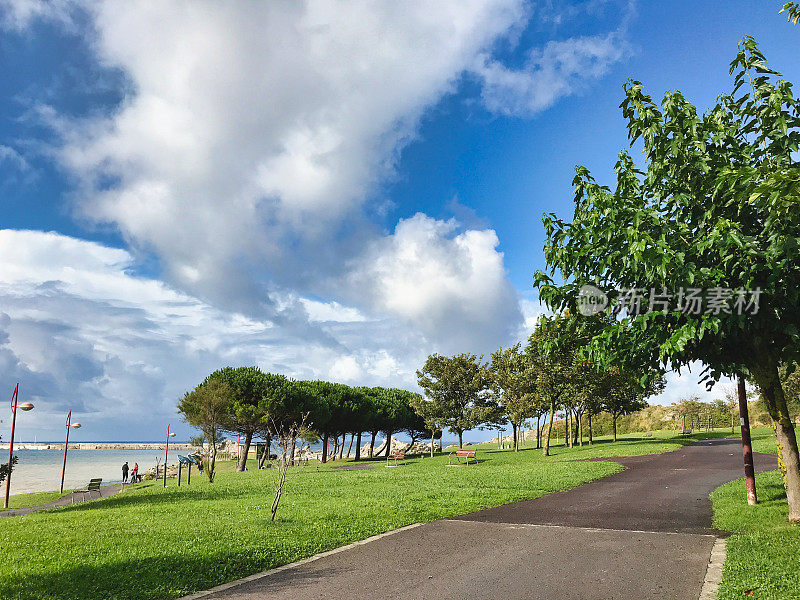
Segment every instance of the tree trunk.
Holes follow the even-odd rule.
[[[246,434],[243,452],[238,465],[237,463],[236,472],[241,472],[245,471],[249,451],[253,436],[253,432],[249,430]]]
[[[350,458],[350,452],[353,448],[353,439],[355,435],[356,434],[352,433],[350,435],[350,444],[347,448],[347,458]],[[344,446],[344,444],[341,445]]]
[[[258,466],[259,470],[263,468],[264,464],[269,458],[270,455],[271,437],[268,431],[265,435],[265,450],[262,456]]]
[[[541,428],[540,423],[541,415],[537,415],[537,421],[536,442],[536,448],[539,449],[541,448]]]
[[[289,457],[290,463],[293,467],[295,463],[295,455],[296,443],[297,437],[292,435],[291,444]]]
[[[432,431],[431,444],[431,458],[435,457],[434,456],[435,433],[435,430]]]
[[[336,460],[338,449],[339,451],[339,438],[338,433],[334,438],[334,445],[333,450],[331,454],[331,460],[334,461]]]
[[[369,458],[371,459],[373,458],[374,448],[375,439],[377,434],[377,431],[372,431],[371,434],[371,439],[369,451]]]
[[[322,452],[321,463],[327,463],[327,458],[328,442],[329,434],[326,430],[323,434],[323,439]]]
[[[518,451],[517,432],[517,424],[512,422],[511,424],[512,426],[513,445],[513,449],[516,453]]]
[[[553,425],[553,421],[555,410],[555,403],[551,401],[548,420],[547,430],[547,434],[544,438],[542,452],[543,456],[549,456],[550,437],[551,435]]]
[[[209,456],[209,461],[207,470],[207,474],[209,481],[209,483],[213,483],[215,472],[215,463],[217,451],[216,450],[216,440],[214,440],[210,443]]]
[[[780,465],[783,475],[789,509],[789,521],[793,523],[800,523],[800,456],[797,443],[795,428],[789,413],[783,388],[778,375],[777,364],[766,366],[759,365],[752,369],[754,378],[759,387],[765,402],[767,410],[772,418],[775,431]]]
[[[573,417],[573,428],[574,432],[573,439],[573,447],[578,444],[579,439],[580,419],[580,414],[575,410]]]
[[[587,414],[588,435],[589,445],[593,445],[593,439],[592,424],[591,420],[592,414],[593,413],[589,412]]]
[[[385,456],[388,458],[390,455],[391,442],[392,434],[394,432],[388,431],[386,433],[386,443]]]
[[[462,449],[463,447],[463,432],[461,431],[458,432],[459,440],[459,449]]]
[[[617,441],[617,420],[618,416],[616,415],[612,415],[613,438],[614,443],[615,442]]]
[[[572,447],[571,417],[571,410],[567,407],[565,407],[565,447]]]
[[[358,461],[360,460],[361,444],[361,442],[362,432],[358,432],[357,437],[357,442],[355,456],[355,460]]]
[[[580,413],[577,417],[577,422],[578,428],[577,435],[578,433],[579,446],[582,447],[583,445],[583,423],[582,416]]]

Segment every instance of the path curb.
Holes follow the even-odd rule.
[[[708,567],[700,595],[698,600],[716,600],[720,583],[722,579],[722,571],[726,556],[726,541],[722,538],[717,538],[712,549]]]
[[[308,558],[284,565],[243,578],[223,584],[217,586],[200,592],[178,598],[177,600],[197,600],[242,584],[258,580],[286,570],[306,564],[328,556],[336,554],[358,546],[420,526],[423,523],[415,523],[410,525],[406,526],[351,543],[334,549],[314,555]]]

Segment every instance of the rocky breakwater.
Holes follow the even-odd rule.
[[[431,443],[419,442],[409,443],[400,441],[393,437],[391,442],[390,453],[403,452],[410,455],[425,454],[430,454],[431,450]],[[373,452],[373,456],[379,455],[385,451],[386,447],[386,439],[381,444],[376,446]],[[369,456],[369,442],[361,448],[361,457],[365,457]],[[434,452],[441,452],[441,446],[438,442],[434,442]]]
[[[165,442],[71,442],[68,449],[85,450],[165,450]],[[59,449],[63,450],[64,446],[64,442],[39,442],[35,443],[23,442],[15,442],[14,446],[16,450],[44,450]],[[180,443],[170,442],[169,447],[177,451],[190,451],[195,450],[198,448],[188,443]],[[0,444],[0,449],[8,449],[8,443]]]

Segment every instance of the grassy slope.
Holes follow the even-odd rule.
[[[291,476],[276,524],[268,521],[267,508],[271,500],[273,471],[232,473],[228,465],[212,486],[195,475],[191,486],[161,488],[158,483],[147,482],[115,497],[0,522],[0,545],[11,559],[0,563],[0,599],[170,598],[282,564],[414,522],[422,522],[550,493],[616,472],[620,467],[613,463],[563,463],[558,460],[643,454],[673,450],[693,440],[674,436],[674,432],[656,432],[649,439],[638,435],[621,436],[617,444],[600,438],[595,445],[572,449],[554,445],[552,458],[544,460],[537,451],[500,452],[482,445],[479,464],[464,468],[446,468],[447,457],[409,461],[401,467],[388,469],[378,460],[374,469],[347,471],[332,469],[330,465],[309,465]],[[722,430],[711,435],[730,435]]]
[[[787,520],[788,509],[782,481],[779,471],[772,471],[757,476],[756,481],[759,504],[753,508],[747,504],[744,478],[719,487],[711,496],[714,507],[714,523],[717,528],[734,533],[727,539],[727,554],[719,596],[720,600],[747,598],[746,592],[751,591],[753,598],[764,600],[785,600],[800,599],[800,526],[790,525]]]
[[[63,494],[58,491],[53,491],[37,492],[11,495],[9,498],[9,509],[21,508],[43,504],[56,500],[63,495],[70,493],[71,490],[66,490]],[[0,511],[4,510],[0,505]]]

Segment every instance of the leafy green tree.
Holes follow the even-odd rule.
[[[549,415],[544,438],[542,452],[544,456],[549,456],[550,440],[554,418],[557,408],[564,403],[576,382],[576,374],[580,364],[579,353],[585,341],[576,320],[565,315],[548,316],[544,315],[539,318],[525,350],[533,378],[536,393],[546,407]]]
[[[463,448],[463,432],[477,427],[487,421],[488,415],[486,399],[488,390],[488,383],[484,366],[478,356],[470,354],[461,354],[451,357],[434,354],[428,357],[422,369],[417,371],[418,382],[424,393],[443,409],[444,423],[452,433],[457,433],[459,440],[459,448]]]
[[[520,344],[518,343],[506,349],[500,349],[492,353],[490,362],[487,369],[491,393],[512,426],[513,445],[514,451],[518,451],[518,430],[526,419],[535,416],[535,374],[530,362],[530,357],[520,349]]]
[[[435,399],[426,397],[419,394],[414,394],[410,400],[411,407],[424,422],[427,430],[431,436],[431,447],[430,452],[432,457],[434,456],[435,442],[437,435],[441,438],[441,432],[445,422],[446,416],[446,412],[443,406],[438,403]]]
[[[614,307],[626,298],[619,290],[653,290],[673,295],[674,304],[651,311],[631,311],[592,343],[595,356],[608,364],[619,356],[632,356],[655,369],[669,362],[676,368],[701,360],[708,367],[704,377],[710,382],[742,372],[758,386],[775,426],[780,455],[785,472],[790,521],[800,522],[800,456],[778,368],[800,358],[800,175],[796,162],[800,136],[800,115],[791,84],[772,71],[752,38],[744,38],[730,71],[735,74],[733,92],[719,96],[716,105],[702,115],[678,92],[668,92],[658,108],[637,80],[627,82],[622,107],[631,142],[643,145],[645,165],[638,168],[626,151],[620,154],[614,191],[597,183],[585,167],[576,168],[574,217],[570,223],[551,215],[544,218],[547,240],[544,253],[551,272],[536,274],[541,298],[556,310],[574,306],[579,285],[588,281],[609,292]],[[683,294],[694,289],[712,291],[726,301],[695,314]],[[565,284],[557,286],[551,277],[558,270]]]
[[[233,391],[225,382],[218,380],[212,380],[198,386],[192,391],[185,394],[178,404],[178,410],[185,422],[201,430],[209,449],[206,471],[209,483],[213,483],[215,474],[215,464],[218,446],[222,440],[224,425],[229,415],[230,401],[233,395]]]
[[[236,469],[241,472],[245,470],[253,436],[266,433],[270,408],[273,403],[282,399],[289,392],[289,382],[286,376],[262,372],[258,367],[226,367],[216,371],[207,377],[204,384],[214,380],[223,382],[232,390],[225,426],[225,430],[245,436],[244,448]]]
[[[607,384],[606,392],[603,398],[603,408],[611,415],[613,438],[617,442],[617,421],[621,415],[632,413],[647,407],[646,398],[661,392],[665,386],[665,381],[661,373],[657,370],[644,374],[644,382],[641,374],[631,370],[612,368],[606,376]]]

